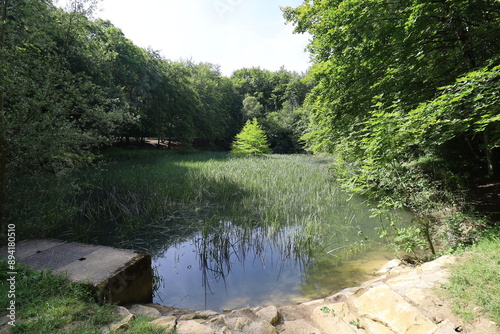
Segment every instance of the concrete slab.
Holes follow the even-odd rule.
[[[94,288],[100,301],[108,301],[120,304],[135,303],[147,303],[152,301],[152,272],[150,255],[146,253],[123,249],[78,243],[71,243],[55,240],[40,239],[38,240],[28,240],[20,242],[16,245],[16,259],[19,264],[25,265],[37,270],[47,269],[59,274],[65,275],[70,281],[91,284]],[[6,257],[7,253],[3,248],[0,253],[0,257]]]
[[[65,243],[64,241],[53,240],[49,239],[41,239],[39,240],[29,240],[18,242],[16,246],[16,258],[19,260],[46,250]],[[1,256],[5,256],[3,250]]]

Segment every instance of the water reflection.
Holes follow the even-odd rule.
[[[367,278],[360,266],[348,269],[339,265],[349,258],[352,262],[361,249],[366,250],[368,245],[350,240],[352,248],[346,244],[341,244],[339,238],[325,246],[320,240],[321,236],[306,236],[300,228],[287,226],[282,228],[260,227],[249,228],[235,225],[228,221],[221,221],[212,231],[205,230],[153,257],[153,264],[157,269],[157,274],[165,279],[156,292],[155,301],[166,305],[199,310],[206,309],[220,310],[227,308],[251,307],[261,305],[283,305],[321,297],[343,287],[346,281],[352,284],[354,275],[362,281]],[[380,263],[385,261],[389,258],[381,253],[376,253]]]
[[[281,305],[325,296],[341,288],[359,283],[367,278],[375,260],[378,266],[388,259],[384,254],[369,250],[378,241],[375,227],[380,225],[377,220],[372,218],[366,204],[343,193],[327,171],[326,161],[306,156],[273,156],[268,159],[233,159],[193,161],[182,159],[172,164],[166,161],[150,166],[137,178],[135,186],[145,190],[142,200],[136,200],[136,189],[119,192],[126,195],[120,207],[138,207],[146,209],[133,214],[131,219],[125,219],[120,215],[114,215],[116,230],[113,241],[113,246],[145,250],[152,254],[157,276],[161,279],[155,292],[155,301],[166,305],[194,309],[221,309],[272,304]],[[105,207],[115,208],[115,197],[113,192]]]

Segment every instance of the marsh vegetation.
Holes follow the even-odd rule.
[[[325,7],[322,2],[283,8],[284,19],[295,26],[295,33],[310,33],[311,70],[301,74],[282,69],[241,68],[225,78],[216,64],[169,60],[155,50],[139,48],[110,22],[92,19],[93,1],[72,1],[66,12],[50,1],[29,0],[17,6],[6,0],[1,3],[0,38],[0,235],[4,236],[7,224],[15,224],[19,239],[49,237],[146,250],[153,254],[158,278],[156,299],[166,304],[196,308],[290,302],[299,298],[313,298],[356,283],[352,278],[363,279],[354,259],[360,254],[368,254],[381,232],[399,249],[417,255],[419,248],[429,248],[436,256],[443,249],[452,251],[480,240],[486,230],[498,227],[498,203],[500,136],[499,63],[500,5],[499,1],[425,1],[419,3],[352,0]],[[233,158],[224,153],[189,153],[178,150],[121,150],[109,148],[117,144],[144,143],[145,138],[157,138],[157,147],[228,150],[244,124],[250,120],[261,125],[273,154],[309,153],[334,155],[335,159],[293,155]],[[475,214],[474,189],[489,189],[486,197],[491,220]],[[392,210],[410,210],[415,218],[408,226],[400,226]],[[243,130],[238,141],[263,143],[264,135],[251,136]],[[364,200],[371,199],[376,209],[370,212]]]
[[[195,308],[255,305],[268,302],[285,303],[326,295],[336,289],[352,285],[353,270],[359,273],[358,280],[365,278],[360,268],[351,268],[344,273],[336,267],[346,260],[352,260],[377,242],[377,220],[370,217],[369,207],[363,202],[344,193],[327,170],[331,159],[304,155],[273,155],[262,157],[235,158],[225,153],[210,152],[189,154],[160,150],[125,150],[113,149],[106,152],[104,161],[100,165],[68,176],[73,182],[64,186],[56,183],[40,192],[32,208],[37,214],[14,210],[15,200],[11,209],[26,237],[43,235],[148,251],[153,255],[158,278],[156,299],[164,304]],[[26,193],[18,193],[13,198],[26,198]],[[34,189],[25,185],[14,189]],[[379,260],[385,255],[374,252]],[[49,206],[53,211],[42,214]],[[32,217],[47,217],[37,221]]]

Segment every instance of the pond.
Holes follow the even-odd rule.
[[[306,155],[274,155],[261,158],[231,158],[227,154],[207,152],[187,155],[171,153],[150,156],[122,158],[81,177],[90,187],[84,190],[78,202],[86,206],[79,209],[82,221],[75,223],[73,228],[96,234],[87,236],[98,243],[118,247],[145,250],[151,254],[156,277],[154,303],[197,310],[210,309],[216,311],[263,305],[281,305],[305,301],[330,295],[343,288],[356,285],[370,278],[371,273],[392,258],[379,239],[380,218],[371,217],[370,207],[362,200],[351,196],[341,190],[328,166],[332,163],[332,157],[317,157]],[[93,228],[83,228],[93,224]]]
[[[156,275],[162,278],[155,295],[154,302],[166,305],[197,310],[209,309],[219,311],[225,309],[274,305],[278,306],[303,302],[330,295],[344,288],[362,283],[372,277],[373,273],[391,259],[391,254],[383,248],[372,245],[358,246],[358,249],[345,248],[326,250],[324,254],[315,253],[301,257],[287,254],[285,241],[289,232],[285,228],[277,237],[269,238],[263,233],[258,233],[257,240],[246,245],[240,245],[241,239],[236,235],[245,233],[238,228],[227,224],[234,234],[229,239],[229,249],[219,248],[215,245],[209,245],[207,250],[206,242],[211,243],[213,239],[205,240],[199,233],[189,240],[170,247],[163,252],[154,256],[153,265],[156,269]]]

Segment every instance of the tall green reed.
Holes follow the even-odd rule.
[[[347,198],[335,183],[327,169],[327,161],[304,155],[275,155],[258,158],[232,158],[221,152],[206,152],[187,154],[158,150],[120,150],[114,149],[104,154],[105,161],[98,166],[52,179],[42,183],[30,193],[34,207],[29,207],[17,217],[31,217],[18,223],[31,225],[28,235],[61,237],[67,239],[104,243],[125,247],[143,248],[154,252],[186,239],[199,232],[216,240],[236,240],[253,245],[263,236],[274,240],[285,256],[303,256],[314,251],[327,253],[333,249],[351,243],[362,222],[366,220]],[[240,236],[231,236],[224,221],[241,228]],[[29,183],[19,187],[29,193]],[[11,219],[16,221],[16,214],[12,214]],[[246,247],[240,245],[239,253]]]

